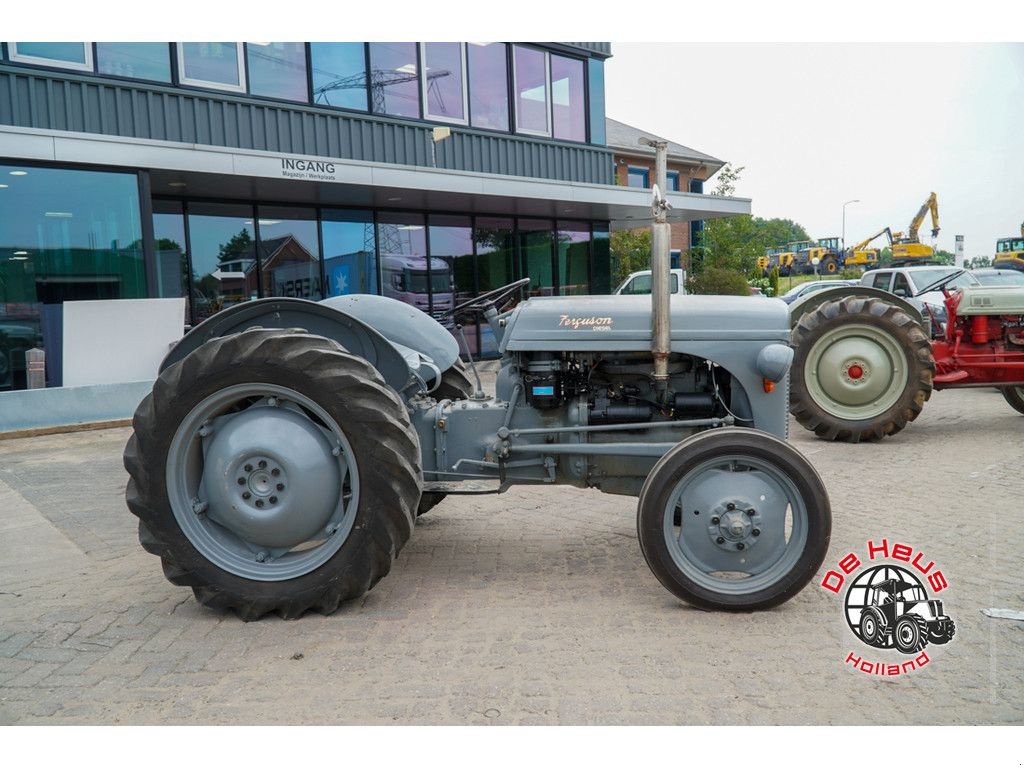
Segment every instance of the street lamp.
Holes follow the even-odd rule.
[[[858,199],[855,199],[847,201],[843,204],[842,225],[842,236],[841,240],[843,253],[845,251],[845,210],[847,205],[854,203],[858,203],[861,201]]]

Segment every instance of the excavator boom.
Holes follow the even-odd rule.
[[[920,242],[918,235],[920,227],[923,222],[926,215],[930,212],[932,221],[932,228],[931,233],[933,238],[937,237],[940,230],[937,198],[936,193],[932,192],[926,200],[910,223],[907,240],[911,242]]]

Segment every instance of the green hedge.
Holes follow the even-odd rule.
[[[746,278],[742,273],[730,270],[717,268],[711,268],[691,277],[688,282],[689,293],[707,295],[728,295],[749,296],[751,292]]]

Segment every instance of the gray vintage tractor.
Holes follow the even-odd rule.
[[[415,517],[450,495],[500,492],[515,484],[564,484],[639,497],[637,537],[654,576],[675,595],[699,607],[749,611],[781,604],[804,588],[825,558],[832,523],[828,495],[815,469],[786,441],[788,371],[792,359],[786,305],[740,297],[674,296],[662,304],[648,296],[532,298],[499,315],[503,299],[521,290],[521,280],[459,307],[459,312],[481,312],[494,330],[502,355],[494,396],[470,381],[452,335],[429,315],[386,297],[357,295],[316,302],[270,298],[234,306],[196,327],[168,354],[154,387],[138,408],[124,458],[130,477],[126,496],[145,549],[161,558],[165,575],[172,583],[191,587],[200,603],[254,619],[272,611],[292,619],[311,609],[325,614],[368,590],[387,573],[414,528]]]

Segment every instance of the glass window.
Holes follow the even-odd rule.
[[[588,222],[574,222],[558,221],[557,242],[558,282],[560,295],[587,295],[589,291],[590,233]]]
[[[305,42],[248,42],[246,46],[250,94],[294,101],[308,101]]]
[[[508,79],[507,48],[505,43],[468,43],[468,53],[470,117],[473,127],[509,131]]]
[[[680,175],[678,171],[667,171],[667,191],[673,191],[677,192],[680,191]]]
[[[516,279],[514,267],[515,239],[513,223],[511,219],[492,217],[477,217],[473,234],[477,256],[477,285],[480,293],[496,289],[512,282]],[[498,346],[492,330],[488,323],[480,323],[480,354],[484,356],[493,356],[497,354]]]
[[[627,184],[629,187],[646,188],[650,187],[649,178],[649,169],[639,167],[629,166],[627,173]]]
[[[424,64],[424,102],[426,106],[426,117],[452,122],[466,123],[465,56],[463,43],[422,43],[422,49]]]
[[[328,297],[357,293],[376,294],[378,290],[376,262],[376,238],[372,213],[368,211],[325,209],[322,213],[322,238],[325,257],[324,262]]]
[[[97,69],[100,74],[162,82],[171,82],[169,47],[167,43],[130,43],[96,43]]]
[[[310,64],[312,73],[313,103],[352,109],[367,110],[366,53],[364,43],[310,43]]]
[[[371,74],[370,80],[371,106],[373,112],[398,116],[420,118],[420,90],[418,78],[416,43],[384,42],[382,43],[369,43]]]
[[[245,92],[245,80],[241,44],[228,42],[187,42],[178,44],[179,81],[184,84],[241,92]]]
[[[592,264],[591,289],[594,294],[608,294],[611,289],[611,270],[610,237],[609,226],[607,222],[594,222],[592,226],[593,233],[592,248]]]
[[[584,64],[582,60],[554,55],[550,55],[551,77],[551,91],[553,134],[555,138],[582,142],[586,140],[586,116]]]
[[[425,312],[430,311],[430,296],[433,287],[439,291],[450,290],[450,280],[441,275],[436,286],[432,286],[428,267],[424,218],[422,214],[402,213],[379,213],[377,235],[379,244],[382,294],[409,304]]]
[[[453,216],[431,215],[429,219],[431,315],[452,332],[459,344],[461,353],[466,351],[461,338],[454,327],[456,320],[464,325],[464,332],[470,352],[475,355],[479,347],[477,339],[479,316],[476,312],[455,319],[450,312],[454,305],[468,300],[475,295],[475,282],[473,256],[473,232],[469,216]]]
[[[93,71],[92,46],[83,42],[12,42],[8,44],[11,61],[86,71]]]
[[[189,228],[192,270],[192,307],[193,321],[197,323],[230,306],[258,297],[257,266],[255,256],[255,235],[252,206],[208,203],[189,204]]]
[[[302,208],[258,206],[259,250],[261,262],[262,297],[278,296],[316,300],[324,299],[320,274],[320,251],[315,210]]]
[[[587,60],[588,68],[588,86],[590,125],[590,143],[598,145],[606,145],[605,111],[604,62],[596,58],[591,58]]]
[[[514,49],[514,72],[516,103],[516,128],[518,132],[540,135],[550,135],[549,113],[547,57],[544,51],[516,45]]]
[[[519,229],[520,248],[523,277],[530,277],[531,281],[527,288],[528,296],[554,296],[554,284],[552,264],[552,222],[544,220],[521,219],[518,223]]]
[[[153,223],[155,243],[155,262],[156,296],[162,298],[180,297],[185,296],[188,305],[187,290],[188,269],[183,211],[181,202],[173,201],[153,200]],[[191,323],[191,307],[186,308],[186,321]]]
[[[25,388],[25,351],[39,345],[48,350],[47,384],[54,387],[61,384],[62,302],[73,300],[143,298],[147,296],[137,175],[0,164],[0,294],[0,389]]]
[[[891,273],[879,273],[874,276],[872,286],[873,287],[888,291],[891,280]]]

